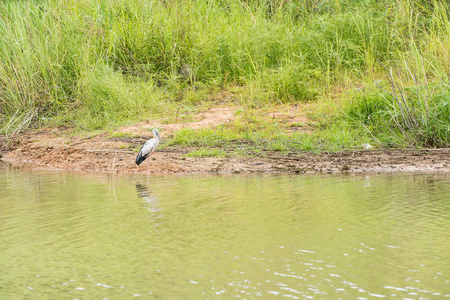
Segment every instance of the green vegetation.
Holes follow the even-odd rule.
[[[450,127],[450,91],[448,79],[450,74],[450,38],[449,7],[445,1],[429,0],[405,0],[389,1],[361,0],[327,1],[245,0],[219,1],[203,0],[167,1],[145,0],[56,0],[12,1],[0,2],[0,131],[9,134],[30,126],[53,126],[66,125],[83,130],[106,129],[150,118],[161,118],[167,122],[187,122],[189,114],[213,106],[222,91],[232,94],[230,103],[239,107],[235,123],[212,130],[181,130],[168,143],[182,145],[193,144],[210,147],[240,141],[271,150],[336,150],[360,147],[364,143],[382,146],[411,146],[442,147],[449,145]],[[315,127],[312,133],[289,131],[289,125],[263,116],[271,107],[285,108],[300,102],[315,103],[309,114]]]
[[[226,153],[223,150],[219,149],[208,149],[202,148],[204,149],[195,150],[188,153],[184,156],[191,157],[226,157]]]

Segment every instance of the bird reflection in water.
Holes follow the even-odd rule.
[[[163,210],[158,206],[159,204],[158,198],[154,195],[152,195],[152,193],[148,187],[148,186],[138,183],[136,183],[136,189],[138,196],[138,197],[143,199],[143,205],[148,211],[152,213],[152,217],[156,219],[162,218],[162,214],[160,212]]]

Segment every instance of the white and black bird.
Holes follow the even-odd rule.
[[[149,140],[143,145],[138,154],[136,158],[136,164],[139,165],[153,152],[155,151],[160,141],[160,138],[159,133],[157,129],[153,129],[152,132],[154,137]],[[148,169],[149,167],[149,159],[148,161]]]

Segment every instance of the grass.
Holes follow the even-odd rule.
[[[29,126],[68,126],[81,130],[112,130],[118,126],[147,119],[159,118],[166,122],[188,122],[193,113],[215,105],[216,101],[227,101],[238,108],[235,123],[212,130],[180,130],[169,143],[185,146],[192,145],[207,147],[235,144],[237,140],[258,148],[278,151],[358,149],[364,142],[378,147],[401,146],[444,147],[449,145],[449,113],[450,36],[449,9],[446,1],[404,0],[389,1],[361,0],[329,1],[242,0],[220,1],[194,0],[176,1],[136,0],[25,1],[14,0],[0,2],[0,129],[4,134],[18,133]],[[313,133],[293,133],[286,124],[263,116],[264,112],[273,107],[286,107],[298,103],[315,103],[310,116],[316,126]],[[221,93],[231,94],[230,98],[215,97]]]
[[[450,114],[448,91],[448,87],[443,88],[440,84],[434,87],[429,86],[425,75],[420,83],[416,72],[412,73],[407,64],[403,67],[408,71],[415,85],[411,87],[406,87],[399,83],[394,76],[392,69],[386,71],[389,71],[389,81],[391,88],[390,92],[383,89],[388,96],[382,94],[384,100],[392,122],[395,126],[396,131],[391,130],[391,133],[398,136],[411,145],[416,145],[445,147],[449,142],[450,127],[448,122]],[[439,90],[439,95],[436,91]]]
[[[190,152],[185,155],[187,157],[227,157],[226,152],[221,149],[208,149],[202,148],[204,149],[194,150]]]

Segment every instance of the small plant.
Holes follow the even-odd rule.
[[[289,149],[285,142],[284,142],[280,140],[275,140],[271,142],[270,142],[268,146],[268,150],[275,151],[287,151]]]
[[[220,149],[210,149],[202,148],[204,149],[195,150],[190,152],[185,155],[187,157],[226,157],[226,152]]]
[[[126,136],[127,135],[123,132],[114,132],[111,136],[114,138],[121,138]]]

